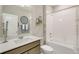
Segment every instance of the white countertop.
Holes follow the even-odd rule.
[[[18,38],[10,40],[8,42],[0,44],[0,53],[2,53],[10,50],[21,46],[27,44],[41,39],[42,38],[38,37],[30,35],[31,36],[27,36],[22,39],[18,39]]]

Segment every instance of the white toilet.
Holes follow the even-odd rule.
[[[45,54],[49,54],[53,53],[53,48],[50,46],[46,45],[42,45],[41,48],[41,52]]]

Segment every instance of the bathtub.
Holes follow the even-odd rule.
[[[59,42],[48,40],[50,41],[46,41],[46,44],[50,46],[54,49],[53,54],[76,54],[76,51],[74,49],[64,45],[59,43]]]

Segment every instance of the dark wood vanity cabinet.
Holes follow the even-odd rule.
[[[32,42],[28,44],[21,46],[11,50],[5,52],[2,54],[40,54],[40,40],[38,40],[33,42]]]

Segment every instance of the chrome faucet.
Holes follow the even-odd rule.
[[[20,36],[17,38],[22,39],[23,39],[23,36]]]

